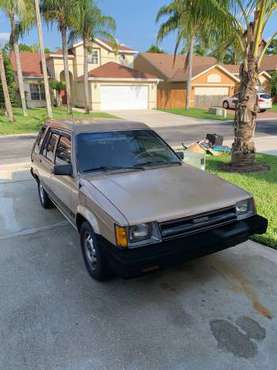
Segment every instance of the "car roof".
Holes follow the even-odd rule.
[[[73,134],[86,133],[100,132],[121,131],[126,131],[146,129],[150,130],[150,127],[143,123],[130,121],[116,120],[98,120],[93,122],[92,120],[50,120],[45,123],[49,128],[64,130],[72,132]]]

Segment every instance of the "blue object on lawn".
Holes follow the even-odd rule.
[[[227,153],[231,153],[231,148],[227,146],[217,145],[215,146],[213,146],[212,149],[213,150],[217,152]]]

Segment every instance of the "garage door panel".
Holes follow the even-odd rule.
[[[107,85],[103,85],[100,87],[101,101],[101,110],[134,110],[138,109],[144,110],[148,108],[148,86],[144,85],[123,85],[117,86]]]

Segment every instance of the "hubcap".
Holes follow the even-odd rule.
[[[96,268],[97,261],[96,252],[93,239],[91,235],[87,232],[85,236],[84,243],[86,256],[88,261],[94,271]]]
[[[41,184],[39,186],[39,190],[40,196],[42,203],[44,203],[44,199],[45,201],[44,196],[44,190]]]

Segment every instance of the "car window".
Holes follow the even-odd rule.
[[[263,99],[271,99],[271,95],[267,94],[260,94],[259,97]]]
[[[40,151],[41,145],[43,141],[44,136],[46,129],[46,127],[42,127],[38,134],[37,138],[35,142],[34,149],[34,151],[37,155]]]
[[[82,172],[87,172],[103,168],[107,168],[111,169],[118,168],[134,168],[138,166],[176,163],[181,161],[176,155],[163,141],[157,134],[150,130],[136,130],[132,131],[121,131],[98,133],[91,133],[79,134],[77,138],[77,153],[79,169]]]
[[[57,134],[52,132],[50,135],[49,140],[48,140],[44,149],[44,156],[52,162],[54,162],[55,156],[55,151],[56,145],[58,141],[59,137]]]
[[[71,164],[71,142],[70,137],[62,135],[61,135],[57,146],[56,153],[56,158],[55,163],[58,164],[62,165],[67,164]]]

